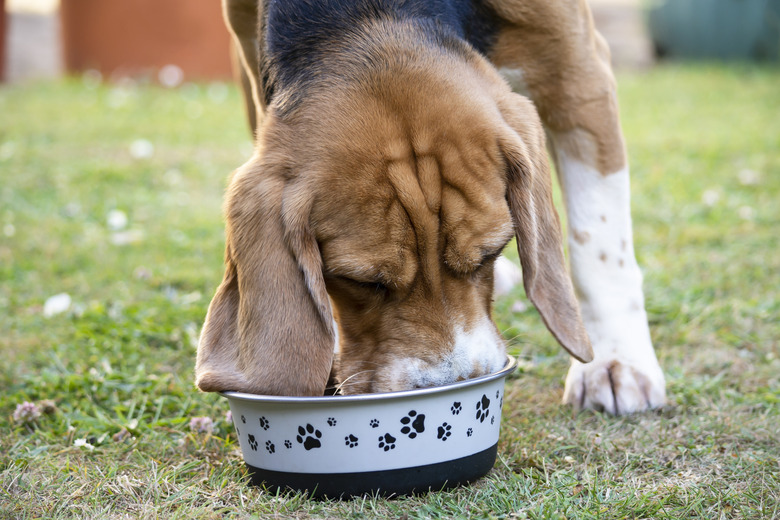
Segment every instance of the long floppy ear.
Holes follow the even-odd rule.
[[[570,278],[565,267],[560,222],[553,204],[550,168],[546,152],[544,133],[536,111],[530,101],[516,94],[512,94],[500,104],[503,117],[511,129],[499,139],[507,162],[507,198],[515,229],[526,294],[538,310],[546,326],[562,346],[574,357],[583,362],[592,361],[594,354],[580,314],[579,306],[575,298]]]
[[[270,160],[257,157],[236,172],[231,181],[226,201],[226,267],[224,279],[210,305],[199,343],[196,367],[196,384],[203,391],[236,391],[272,395],[322,395],[331,369],[334,339],[330,306],[324,284],[318,247],[308,228],[308,200],[286,175],[284,167],[269,164]]]

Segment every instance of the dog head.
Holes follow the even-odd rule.
[[[558,341],[579,360],[590,361],[592,353],[565,268],[559,221],[552,203],[550,174],[541,124],[531,102],[511,92],[488,64],[476,55],[465,58],[444,53],[421,63],[387,55],[382,69],[336,86],[314,89],[292,110],[272,105],[260,133],[256,156],[233,175],[226,201],[227,240],[225,277],[210,306],[200,341],[196,371],[198,387],[208,391],[234,390],[281,395],[321,395],[332,370],[335,316],[340,346],[336,373],[345,393],[389,391],[436,385],[489,373],[505,363],[505,346],[491,318],[494,261],[512,237],[516,237],[527,294]]]

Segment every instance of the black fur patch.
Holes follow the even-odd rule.
[[[274,104],[282,114],[294,108],[306,94],[307,89],[315,79],[323,74],[344,73],[343,70],[329,69],[325,64],[326,58],[335,48],[348,49],[357,54],[366,49],[358,49],[367,22],[373,20],[403,21],[418,30],[421,45],[432,45],[457,53],[469,52],[468,46],[484,54],[489,50],[494,41],[498,27],[497,17],[478,0],[265,0],[265,19],[260,22],[264,26],[265,41],[258,43],[265,47],[264,60],[260,65],[266,105]],[[362,56],[366,63],[370,63],[370,56]]]

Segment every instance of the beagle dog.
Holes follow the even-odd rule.
[[[332,375],[346,394],[384,392],[443,384],[495,371],[505,363],[505,345],[490,316],[496,259],[510,240],[516,238],[526,292],[550,332],[573,357],[562,398],[567,404],[621,414],[660,406],[665,400],[664,377],[653,351],[644,308],[642,277],[634,257],[629,202],[629,175],[608,48],[595,29],[586,0],[224,0],[225,17],[239,50],[250,120],[256,135],[255,155],[232,175],[225,199],[226,245],[224,278],[210,305],[198,347],[195,384],[204,391],[235,391],[282,395],[322,395]],[[559,219],[553,205],[547,143],[556,164],[568,215],[571,271],[566,270]]]

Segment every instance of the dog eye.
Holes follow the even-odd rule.
[[[387,286],[381,283],[377,282],[364,282],[354,281],[354,283],[365,289],[370,290],[377,292],[384,292],[387,290]]]
[[[478,269],[489,266],[492,266],[495,260],[502,254],[504,250],[511,241],[511,239],[509,239],[500,247],[496,249],[486,250],[484,252],[481,260],[477,268]]]
[[[343,276],[337,276],[336,278],[353,288],[378,293],[385,293],[389,288],[383,283],[375,281],[363,281]]]
[[[493,252],[491,252],[484,255],[477,268],[478,269],[484,268],[493,265],[493,263],[503,251],[503,248]]]
[[[498,258],[502,252],[503,248],[493,252],[484,255],[480,265],[483,265],[492,262]]]

